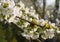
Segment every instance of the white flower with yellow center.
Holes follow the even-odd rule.
[[[15,6],[15,2],[12,0],[1,0],[1,4],[3,8],[13,8]]]
[[[41,26],[44,26],[45,24],[45,23],[44,19],[40,19],[40,21],[39,21]]]
[[[38,18],[38,14],[36,14],[32,16],[35,17],[37,20]]]
[[[17,6],[21,7],[19,8],[22,9],[25,7],[25,6],[23,2],[21,0],[18,4],[17,2]]]
[[[54,30],[55,29],[46,29],[44,32],[44,34],[40,36],[44,39],[49,39],[47,38],[52,39],[53,38],[55,34],[53,33],[55,33]]]
[[[27,11],[24,13],[28,14],[30,9],[29,9],[27,6],[25,10]]]
[[[9,23],[13,22],[14,23],[19,22],[19,19],[16,19],[15,16],[11,16],[13,17],[10,17],[8,21]]]
[[[14,8],[14,14],[13,12],[14,16],[16,16],[21,17],[22,13],[22,11],[20,11],[20,8],[16,6]]]
[[[30,24],[27,22],[25,24],[24,22],[24,27],[26,27]]]

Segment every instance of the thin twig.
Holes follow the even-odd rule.
[[[27,22],[31,24],[36,25],[42,28],[43,28],[43,27],[39,25],[29,21],[17,16],[15,17],[18,18]]]

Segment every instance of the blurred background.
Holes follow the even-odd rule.
[[[14,0],[15,1],[15,3],[18,3],[19,1],[22,1],[26,6],[30,7],[30,6],[33,6],[36,11],[36,13],[38,13],[40,17],[41,16],[41,18],[46,19],[52,22],[52,23],[56,23],[56,24],[59,28],[60,29],[60,0]],[[21,35],[19,35],[21,31],[19,31],[19,29],[17,29],[18,27],[15,27],[11,25],[8,26],[8,23],[7,24],[5,24],[3,22],[0,22],[0,42],[25,42],[25,41],[28,42],[28,40],[26,40],[24,37],[21,36]],[[40,38],[42,42],[60,42],[60,34],[55,35],[55,37],[51,39],[44,40],[44,39]],[[37,40],[33,40],[33,42],[38,42]],[[19,36],[16,35],[18,34]],[[7,26],[8,26],[8,27]]]

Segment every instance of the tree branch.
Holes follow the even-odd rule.
[[[43,28],[43,27],[39,25],[29,21],[17,16],[15,17],[18,18],[27,22],[31,24],[36,25],[42,28]]]

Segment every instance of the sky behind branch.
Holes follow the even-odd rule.
[[[55,0],[46,0],[47,3],[45,4],[50,5],[55,4]]]

